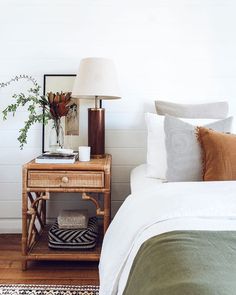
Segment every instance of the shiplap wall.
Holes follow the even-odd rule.
[[[235,114],[236,106],[234,100],[236,96],[236,20],[235,16],[236,4],[235,0],[82,0],[0,0],[0,44],[0,81],[6,81],[17,74],[31,74],[42,84],[44,73],[67,74],[76,72],[81,58],[91,56],[109,57],[115,61],[120,79],[120,84],[123,95],[121,100],[103,102],[106,109],[106,151],[113,155],[112,181],[112,208],[113,216],[129,192],[129,175],[132,168],[145,161],[146,153],[146,134],[144,120],[144,111],[154,112],[154,103],[155,98],[190,103],[227,99],[230,103],[231,113]],[[21,152],[17,141],[18,131],[27,115],[26,110],[22,110],[6,122],[0,121],[0,232],[16,232],[21,230],[21,165],[41,153],[41,125],[34,126],[30,132],[27,146]],[[51,216],[55,216],[61,207],[68,208],[81,205],[77,197],[61,195],[58,203],[53,196],[49,208]],[[0,111],[11,102],[11,94],[26,89],[29,85],[21,82],[0,90]]]

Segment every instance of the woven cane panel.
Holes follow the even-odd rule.
[[[51,172],[41,171],[28,171],[28,186],[31,187],[68,187],[68,188],[73,187],[98,187],[96,188],[104,187],[104,172],[82,171],[55,171]]]

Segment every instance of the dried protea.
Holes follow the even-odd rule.
[[[57,93],[50,92],[47,94],[49,106],[50,108],[50,112],[53,119],[62,118],[60,117],[66,116],[69,110],[69,103],[71,99],[71,92],[63,93],[62,91],[61,93],[57,92]]]

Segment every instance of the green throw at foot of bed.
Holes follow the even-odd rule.
[[[236,294],[236,231],[176,231],[165,233],[154,237],[145,242],[140,249],[134,261],[125,290],[123,295],[191,295],[232,295]]]

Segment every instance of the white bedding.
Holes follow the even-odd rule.
[[[166,232],[176,230],[236,230],[236,180],[229,182],[187,182],[167,183],[159,184],[155,189],[153,185],[146,186],[145,195],[143,191],[132,190],[132,194],[126,199],[111,224],[105,236],[102,251],[99,268],[100,276],[100,295],[122,294],[125,287],[126,283],[133,260],[138,250],[144,241],[153,236]]]
[[[158,189],[158,186],[164,182],[164,180],[155,178],[146,177],[147,173],[147,164],[143,164],[136,167],[131,171],[130,178],[131,194],[145,190],[147,189],[145,188],[151,187],[154,189],[152,190]]]

